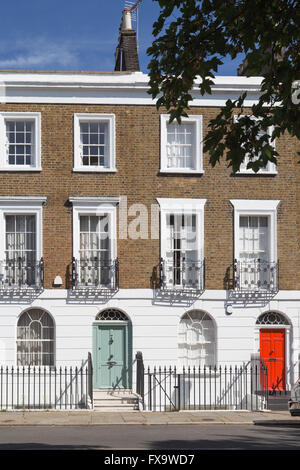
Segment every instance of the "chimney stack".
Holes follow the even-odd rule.
[[[131,13],[130,9],[124,9],[120,29],[118,44],[115,54],[115,71],[140,71],[139,60],[138,55],[137,44],[136,31],[132,27],[131,17]]]

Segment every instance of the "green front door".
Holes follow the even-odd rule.
[[[93,357],[94,379],[94,388],[101,388],[105,389],[116,388],[131,388],[131,349],[130,326],[128,322],[115,323],[106,321],[93,325]]]

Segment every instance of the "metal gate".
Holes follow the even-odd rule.
[[[137,379],[139,390],[142,390],[142,398],[145,410],[150,411],[208,410],[265,410],[268,406],[268,392],[267,388],[268,378],[267,368],[262,365],[258,366],[250,364],[239,366],[212,367],[208,366],[200,367],[189,367],[178,370],[174,367],[159,367],[149,368],[142,374],[138,372]]]

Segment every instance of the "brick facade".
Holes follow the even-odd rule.
[[[300,219],[300,172],[297,153],[300,144],[287,135],[275,144],[279,153],[278,172],[277,176],[249,175],[233,176],[224,161],[213,169],[209,164],[209,156],[204,154],[204,174],[200,176],[160,174],[160,125],[159,114],[154,106],[132,105],[13,104],[0,104],[0,111],[41,111],[42,135],[42,172],[0,172],[1,196],[18,195],[47,196],[48,202],[43,211],[43,253],[45,265],[45,289],[51,288],[56,274],[63,278],[62,289],[67,287],[72,257],[72,208],[68,200],[71,196],[127,196],[128,209],[134,203],[147,205],[149,217],[151,205],[156,203],[156,197],[175,198],[205,198],[205,235],[206,289],[226,289],[226,274],[233,261],[233,210],[229,199],[278,199],[277,251],[280,264],[280,290],[300,290],[299,257]],[[114,113],[116,117],[116,173],[73,172],[73,113]],[[152,272],[160,258],[160,243],[158,239],[121,240],[116,241],[120,267],[120,289],[150,288]],[[212,107],[193,107],[191,114],[202,114],[204,134],[210,118],[214,117],[218,110]],[[128,217],[129,223],[135,217]]]

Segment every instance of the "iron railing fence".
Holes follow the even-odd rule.
[[[249,364],[241,366],[225,366],[213,367],[209,366],[199,367],[184,367],[180,370],[175,367],[148,367],[141,380],[141,367],[137,381],[137,391],[141,396],[146,411],[211,410],[242,410],[261,411],[268,408],[268,370],[262,365],[256,366]]]
[[[235,258],[234,263],[234,290],[239,291],[256,291],[278,292],[279,288],[279,262],[270,262],[258,259],[246,261],[236,260]]]
[[[93,405],[92,382],[92,367],[88,360],[87,365],[80,367],[54,367],[34,366],[0,367],[0,410],[35,410],[48,409],[59,410],[82,409],[90,409]]]
[[[165,259],[161,258],[159,266],[160,270],[160,288],[164,290],[187,290],[204,291],[205,287],[205,260],[191,260],[182,258],[178,259]]]
[[[44,262],[42,257],[39,261],[30,262],[23,257],[17,257],[19,258],[12,259],[0,260],[0,289],[23,289],[32,288],[39,289],[43,287],[44,279]]]
[[[117,290],[119,283],[119,266],[118,259],[110,260],[104,262],[98,259],[92,260],[78,260],[74,258],[72,260],[72,285],[73,289],[84,289],[89,288],[100,289]]]

